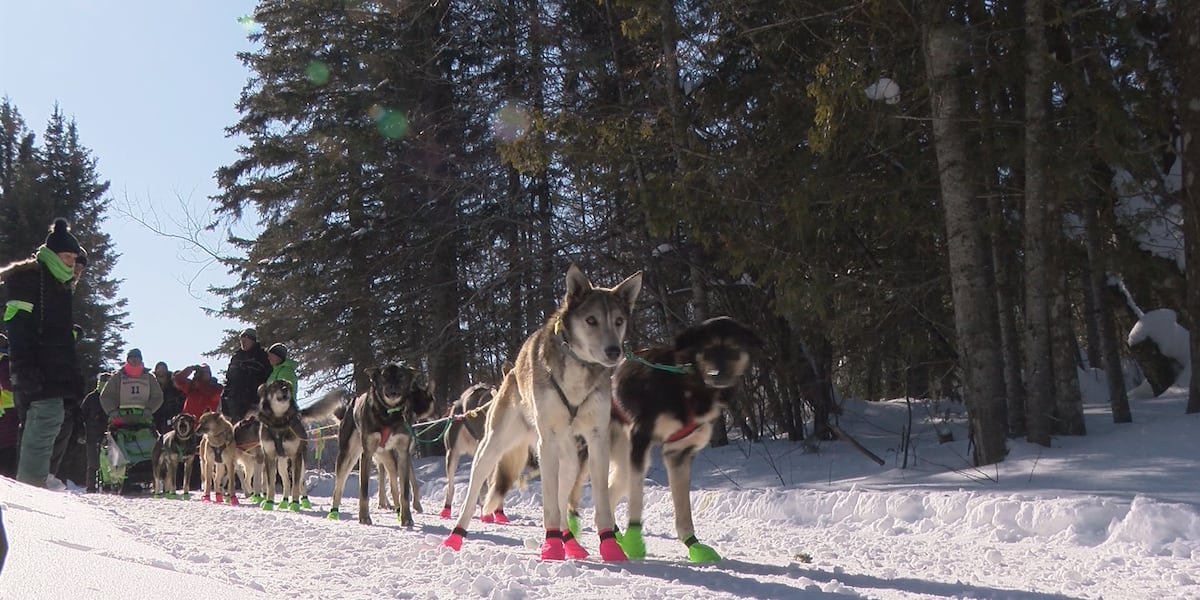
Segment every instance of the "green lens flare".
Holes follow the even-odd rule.
[[[313,59],[307,66],[305,72],[307,79],[313,84],[319,86],[325,85],[330,80],[330,72],[329,67],[322,62]]]
[[[408,123],[406,118],[400,111],[389,109],[374,107],[370,113],[375,122],[377,130],[385,137],[389,139],[402,139],[407,135],[408,129]]]

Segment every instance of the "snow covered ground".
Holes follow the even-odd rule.
[[[906,402],[847,402],[840,426],[888,462],[881,468],[844,442],[823,443],[816,449],[788,442],[744,443],[704,450],[697,459],[693,498],[698,536],[725,557],[718,565],[692,565],[675,536],[664,470],[656,464],[649,477],[645,530],[650,559],[615,565],[592,560],[549,563],[536,558],[542,536],[538,481],[508,496],[509,525],[474,522],[461,553],[439,547],[451,524],[437,516],[445,482],[440,457],[418,463],[424,508],[413,530],[402,529],[389,511],[373,508],[374,527],[359,526],[353,496],[343,506],[343,521],[326,520],[332,484],[328,473],[309,471],[312,496],[319,510],[291,513],[181,501],[42,490],[0,479],[0,502],[12,549],[0,577],[0,599],[277,598],[705,598],[990,598],[1047,600],[1071,598],[1200,598],[1200,415],[1184,415],[1185,394],[1176,390],[1160,398],[1133,400],[1134,423],[1116,426],[1104,403],[1088,403],[1088,436],[1056,439],[1051,449],[1013,441],[1008,461],[979,471],[970,467],[959,406],[912,402],[913,434],[907,458],[900,450],[902,425],[909,418]],[[583,545],[597,556],[597,540],[586,512]],[[456,475],[460,500],[469,471],[462,465]],[[938,445],[937,430],[953,432],[955,441]],[[624,502],[618,505],[618,523],[625,524]]]

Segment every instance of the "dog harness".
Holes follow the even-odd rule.
[[[695,419],[695,415],[691,403],[685,400],[685,405],[687,413],[687,420],[684,426],[666,439],[665,443],[675,442],[683,439],[690,435],[699,428],[700,424]],[[612,401],[611,417],[624,425],[630,425],[633,419],[628,415],[615,397]]]

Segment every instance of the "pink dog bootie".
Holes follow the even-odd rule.
[[[455,551],[461,550],[463,540],[467,533],[466,530],[459,527],[455,527],[451,534],[442,542],[442,546],[448,547]]]
[[[566,556],[561,531],[557,530],[546,530],[546,538],[540,549],[540,555],[543,560],[556,560],[558,561],[565,560]]]
[[[445,505],[440,513],[440,518],[447,519],[451,518],[451,508],[449,505]]]
[[[613,530],[606,529],[599,532],[600,542],[600,552],[602,560],[608,562],[628,561],[628,558],[617,542]]]
[[[570,532],[571,531],[567,530],[562,532],[564,549],[566,558],[577,560],[587,559],[589,555],[588,551],[582,547]]]

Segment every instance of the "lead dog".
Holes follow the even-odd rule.
[[[610,428],[612,469],[609,481],[612,498],[616,500],[629,492],[628,527],[619,544],[630,558],[645,558],[646,551],[641,528],[644,503],[644,479],[652,446],[661,444],[672,497],[677,537],[688,547],[689,559],[694,562],[715,562],[721,558],[712,548],[698,542],[695,535],[690,502],[690,481],[692,461],[699,450],[708,444],[714,425],[751,363],[751,356],[762,347],[762,341],[754,332],[729,317],[717,317],[685,330],[676,337],[673,346],[659,346],[640,351],[619,366],[614,377],[613,417]]]
[[[285,380],[276,380],[259,386],[258,393],[260,399],[258,411],[260,442],[264,458],[265,472],[263,510],[273,510],[277,475],[283,479],[283,497],[279,505],[294,511],[311,506],[306,493],[304,484],[305,458],[307,451],[307,430],[304,422],[325,417],[333,413],[341,404],[338,398],[328,395],[302,409],[298,407],[291,383]]]
[[[256,410],[234,425],[234,442],[235,462],[242,485],[242,489],[253,502],[261,502],[265,489],[265,457],[261,442],[261,424],[258,419]]]
[[[455,528],[442,544],[455,550],[460,549],[482,485],[499,464],[522,465],[527,459],[529,448],[536,445],[542,483],[545,541],[539,551],[543,560],[587,557],[587,553],[568,531],[566,504],[579,470],[577,438],[583,438],[588,446],[588,466],[592,481],[606,482],[609,466],[609,425],[612,393],[611,376],[621,356],[621,348],[642,280],[640,271],[612,288],[596,288],[573,263],[566,273],[566,293],[557,310],[544,325],[524,340],[513,369],[505,376],[487,418],[484,436],[472,465],[467,497],[461,507]],[[600,537],[600,556],[608,562],[627,559],[615,540],[613,514],[607,485],[593,486],[595,521]],[[491,497],[484,505],[485,514],[500,502]]]
[[[224,498],[220,486],[224,484],[230,504],[238,504],[237,499],[234,495],[234,458],[232,449],[233,441],[233,425],[226,417],[216,412],[204,412],[197,421],[197,433],[201,435],[200,452],[201,475],[203,484],[202,502],[211,502],[210,493],[216,488],[216,503],[222,503]]]
[[[340,420],[332,505],[327,517],[335,520],[340,518],[339,508],[346,479],[356,460],[359,467],[359,523],[368,525],[372,524],[369,512],[369,483],[372,463],[377,450],[394,451],[398,481],[408,481],[412,464],[410,452],[412,442],[411,427],[415,414],[415,405],[422,400],[417,395],[417,374],[413,369],[395,364],[389,364],[381,368],[370,368],[366,370],[369,382],[367,391],[356,398],[350,406],[341,408],[336,415]],[[410,505],[410,486],[406,486],[396,509],[397,515],[403,526],[410,527],[414,525]]]
[[[183,485],[185,498],[190,496],[189,484],[199,442],[196,432],[196,419],[192,414],[182,413],[169,420],[171,430],[164,433],[157,439],[152,449],[151,460],[153,467],[154,486],[152,492],[156,495],[161,494],[173,497],[178,489],[177,466],[183,463]],[[168,490],[168,479],[171,485]]]
[[[378,506],[383,509],[399,508],[401,500],[399,455],[395,450],[380,448],[375,451],[374,461],[381,474],[378,490],[379,500]],[[433,415],[435,406],[434,397],[425,389],[418,386],[412,392],[413,420],[427,419]],[[420,500],[419,486],[412,463],[412,459],[415,452],[415,439],[409,448],[407,470],[409,479],[403,484],[409,486],[412,511],[418,513],[424,512]],[[391,492],[393,503],[388,503],[385,492],[389,488]]]

